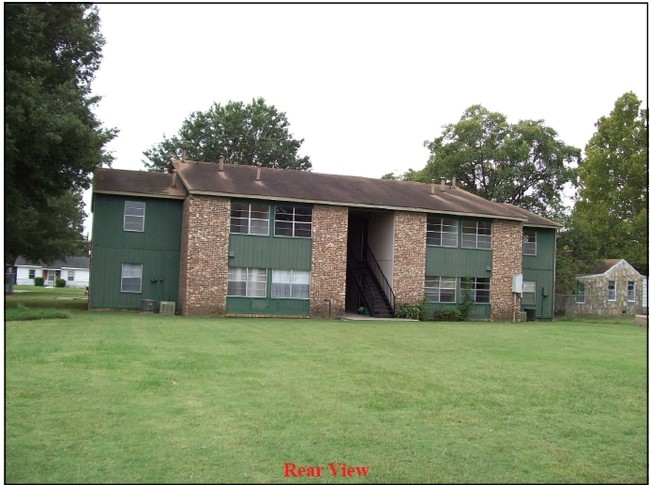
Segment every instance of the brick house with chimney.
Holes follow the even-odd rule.
[[[338,318],[363,306],[372,316],[390,318],[399,303],[418,303],[425,295],[432,310],[458,305],[467,292],[474,302],[471,319],[517,321],[523,309],[539,319],[552,319],[555,271],[555,232],[561,225],[515,206],[488,201],[451,184],[428,184],[226,164],[173,160],[168,174],[99,168],[93,178],[93,227],[89,307],[139,309],[143,301],[172,302],[176,312],[185,315],[293,316],[319,318]]]

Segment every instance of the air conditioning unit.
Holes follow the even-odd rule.
[[[175,313],[175,301],[161,301],[160,304],[160,314],[174,315]]]

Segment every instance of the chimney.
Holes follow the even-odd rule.
[[[453,176],[452,179],[452,188],[456,188],[456,176]]]
[[[433,179],[432,179],[430,187],[430,195],[435,195],[435,183]]]
[[[218,170],[219,172],[223,172],[224,170],[224,157],[221,153],[218,158]]]
[[[256,181],[260,181],[261,179],[261,168],[258,164],[257,168],[256,179]]]
[[[176,173],[176,169],[172,169],[171,173],[172,177],[171,183],[171,187],[174,188],[176,187],[176,179],[177,175]]]

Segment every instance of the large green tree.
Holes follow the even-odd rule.
[[[34,260],[50,261],[77,253],[82,239],[79,217],[83,220],[83,207],[79,194],[90,186],[90,172],[105,163],[110,164],[111,157],[103,148],[116,134],[115,130],[103,128],[91,109],[100,99],[91,95],[91,83],[100,64],[104,40],[99,29],[99,18],[96,8],[89,4],[59,3],[8,3],[4,5],[5,47],[5,146],[4,157],[5,195],[5,265],[12,265],[18,255]]]
[[[624,258],[644,275],[648,273],[648,110],[642,108],[639,98],[629,91],[616,100],[614,108],[608,116],[601,117],[596,124],[597,129],[585,148],[585,158],[578,168],[579,188],[573,218],[576,225],[591,228],[599,242],[598,258]]]
[[[167,170],[171,159],[180,158],[184,152],[186,158],[201,161],[217,161],[219,156],[223,155],[228,163],[247,165],[259,165],[265,167],[304,170],[312,168],[309,156],[299,157],[298,152],[303,140],[295,140],[289,131],[289,124],[286,114],[267,104],[263,98],[256,98],[249,104],[231,101],[223,106],[215,102],[207,111],[194,112],[183,122],[178,134],[170,138],[164,137],[163,141],[143,153],[150,161],[144,163],[149,170],[161,172]]]
[[[503,114],[490,111],[480,105],[473,105],[466,110],[458,122],[444,126],[442,135],[432,141],[426,141],[425,145],[430,151],[430,157],[424,169],[417,171],[410,170],[404,175],[405,179],[426,182],[455,178],[459,186],[482,197],[499,202],[514,204],[548,217],[555,217],[563,211],[562,192],[565,185],[574,181],[574,166],[580,159],[580,149],[562,143],[556,131],[545,125],[542,120],[523,120],[511,125]]]

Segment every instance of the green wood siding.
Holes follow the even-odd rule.
[[[175,301],[179,311],[179,284],[180,246],[182,222],[182,200],[144,198],[95,194],[94,199],[92,252],[91,259],[89,306],[93,308],[113,308],[140,309],[140,299],[152,299],[156,301]],[[124,200],[140,200],[146,202],[145,213],[145,226],[143,232],[129,232],[123,230]],[[122,263],[143,264],[142,293],[121,293],[121,271]]]
[[[553,319],[555,287],[554,289],[555,277],[555,230],[551,229],[535,228],[537,235],[537,255],[533,256],[529,255],[524,255],[522,264],[523,268],[523,277],[524,281],[535,281],[536,285],[535,306],[523,305],[522,309],[535,308],[536,319]]]
[[[437,276],[478,277],[487,278],[491,277],[492,250],[467,249],[435,247],[429,246],[426,249],[426,265],[425,274],[428,276]]]
[[[303,270],[309,271],[311,267],[311,239],[299,238],[231,234],[229,245],[229,267],[244,267]]]

